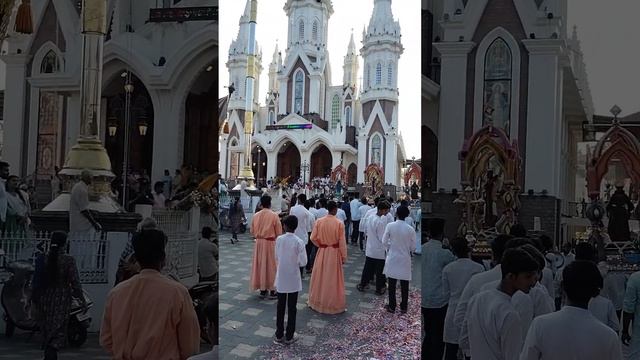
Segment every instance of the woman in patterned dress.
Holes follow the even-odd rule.
[[[57,359],[57,352],[67,344],[67,331],[73,296],[80,299],[82,306],[87,307],[85,302],[79,279],[79,275],[74,258],[67,254],[67,234],[63,232],[54,232],[51,237],[51,243],[49,253],[45,256],[41,256],[36,263],[36,276],[34,280],[34,301],[38,307],[40,316],[40,328],[43,338],[43,345],[45,352],[45,360]]]

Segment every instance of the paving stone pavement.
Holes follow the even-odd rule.
[[[276,310],[276,300],[260,299],[257,292],[253,294],[249,289],[249,280],[251,269],[254,242],[248,233],[239,235],[240,241],[232,246],[230,239],[230,234],[224,231],[219,234],[220,258],[219,262],[220,276],[220,359],[263,359],[268,357],[260,350],[271,343],[275,332]],[[356,286],[359,282],[365,258],[358,248],[350,245],[347,247],[348,257],[344,267],[347,302],[347,312],[339,315],[326,315],[317,313],[306,306],[310,275],[305,275],[302,292],[298,295],[296,333],[301,344],[308,347],[311,355],[315,344],[327,339],[331,335],[321,330],[331,324],[340,323],[352,317],[365,321],[362,313],[376,307],[371,303],[378,298],[371,289],[363,293],[357,291]],[[419,289],[420,279],[420,256],[413,256],[413,280],[410,286]],[[420,312],[419,300],[409,303],[409,312]],[[397,297],[401,296],[398,288]]]

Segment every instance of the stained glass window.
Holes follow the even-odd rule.
[[[294,112],[301,115],[303,114],[303,102],[304,80],[304,75],[302,71],[298,71],[295,76],[295,91]]]
[[[484,96],[483,119],[483,126],[490,122],[496,127],[504,129],[509,135],[510,125],[511,91],[512,79],[512,56],[511,51],[506,42],[501,38],[497,38],[489,47],[485,55],[484,78]]]
[[[377,164],[381,165],[381,144],[382,142],[379,134],[375,134],[371,141],[371,163]]]
[[[334,95],[333,99],[332,100],[332,128],[336,128],[339,126],[340,122],[340,99],[338,95]]]
[[[378,63],[376,67],[376,85],[380,85],[381,84],[382,72],[382,67],[381,63]]]

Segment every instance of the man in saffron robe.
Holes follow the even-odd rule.
[[[269,290],[271,298],[277,298],[275,291],[274,284],[276,275],[275,242],[276,238],[283,233],[282,226],[279,217],[271,208],[271,196],[265,195],[261,197],[260,202],[262,209],[253,216],[251,228],[251,232],[255,239],[254,254],[253,258],[250,285],[252,291],[260,290],[260,298],[266,297]]]
[[[343,265],[347,258],[346,240],[345,236],[344,225],[340,220],[336,218],[337,208],[336,202],[328,201],[327,208],[329,214],[316,222],[311,235],[311,241],[319,248],[315,259],[314,268],[310,282],[308,305],[314,310],[326,314],[337,314],[346,311],[346,304]]]

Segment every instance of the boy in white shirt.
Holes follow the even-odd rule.
[[[291,344],[297,340],[294,336],[295,331],[298,293],[302,290],[302,283],[299,269],[307,264],[307,257],[304,242],[297,236],[294,233],[298,225],[298,220],[296,216],[288,215],[283,221],[285,233],[276,239],[275,252],[275,257],[277,265],[277,269],[275,281],[275,286],[278,300],[277,305],[276,330],[274,342],[278,344]],[[288,318],[285,337],[284,321],[285,307],[288,311]]]
[[[511,297],[519,290],[527,294],[538,280],[538,274],[541,269],[537,260],[527,251],[521,248],[506,250],[501,263],[502,279],[497,288],[481,292],[473,297],[469,303],[464,326],[462,337],[468,335],[471,357],[472,359],[493,360],[510,360],[517,359],[522,349],[523,337],[520,316],[511,303]]]

